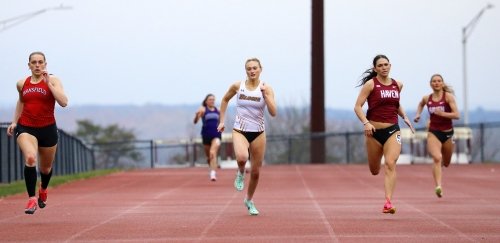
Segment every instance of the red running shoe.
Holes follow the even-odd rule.
[[[37,206],[37,202],[36,198],[32,197],[34,198],[30,198],[26,206],[25,211],[26,214],[34,214],[35,210],[36,212]]]
[[[383,209],[383,213],[387,213],[394,214],[396,212],[396,208],[392,206],[392,204],[388,201],[387,201],[384,206]]]
[[[38,204],[40,208],[44,208],[46,205],[47,199],[47,195],[48,191],[49,190],[40,188],[39,191],[39,193]]]

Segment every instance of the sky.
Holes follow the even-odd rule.
[[[95,105],[200,104],[207,93],[214,93],[218,103],[232,83],[246,78],[244,67],[245,60],[252,57],[260,58],[263,68],[261,79],[274,88],[278,106],[308,106],[310,102],[311,6],[311,0],[138,0],[0,0],[0,21],[45,9],[50,10],[9,28],[0,24],[0,106],[13,107],[18,97],[15,88],[15,82],[30,75],[27,64],[29,54],[34,51],[42,51],[46,54],[49,72],[59,77],[69,98],[70,105]],[[446,82],[454,88],[459,109],[463,108],[463,85],[462,30],[489,2],[495,6],[484,13],[467,40],[468,103],[470,110],[478,108],[498,110],[498,92],[500,87],[496,72],[500,67],[500,0],[380,0],[376,1],[360,0],[339,1],[325,0],[325,106],[336,109],[352,109],[360,89],[356,87],[363,71],[372,67],[372,58],[378,54],[387,54],[393,67],[389,76],[404,83],[401,99],[403,107],[414,110],[422,97],[430,93],[429,79],[434,72],[442,74]],[[72,8],[68,10],[50,9],[62,5]]]

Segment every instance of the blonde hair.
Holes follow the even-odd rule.
[[[245,68],[246,66],[249,62],[253,61],[257,62],[260,68],[262,69],[262,67],[259,59],[254,57],[255,58],[250,58],[246,60],[245,64]]]
[[[430,79],[430,82],[432,82],[432,79],[437,76],[440,77],[443,83],[443,91],[446,92],[453,94],[454,94],[454,91],[452,87],[448,85],[444,82],[444,79],[441,74],[433,74]]]

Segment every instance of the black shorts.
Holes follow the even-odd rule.
[[[51,147],[57,144],[58,142],[58,130],[56,125],[54,122],[54,124],[43,127],[32,127],[24,126],[20,124],[17,124],[15,131],[16,140],[21,133],[27,133],[34,136],[37,140],[39,148],[40,147]]]
[[[220,134],[216,136],[203,136],[202,139],[202,143],[205,145],[211,145],[213,139],[218,138],[219,140],[221,139],[221,135]]]
[[[241,134],[246,138],[249,143],[252,143],[257,137],[263,133],[263,131],[259,132],[251,132],[241,131],[236,129],[232,129],[235,131]]]
[[[400,131],[400,128],[398,124],[395,124],[393,125],[383,129],[375,129],[377,130],[373,133],[373,137],[382,145],[386,144],[385,143],[395,132]]]
[[[446,142],[447,140],[452,138],[454,134],[454,130],[449,131],[445,132],[445,131],[434,130],[430,130],[428,131],[435,135],[442,144]]]

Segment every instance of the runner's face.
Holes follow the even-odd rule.
[[[33,54],[35,55],[32,55],[29,63],[28,64],[29,67],[32,72],[33,75],[37,75],[37,76],[42,74],[42,70],[43,72],[46,68],[46,63],[43,56],[38,54]]]
[[[210,107],[214,107],[215,105],[215,97],[213,96],[209,96],[206,101],[207,106]]]
[[[260,76],[261,70],[261,69],[258,62],[254,61],[249,61],[245,66],[246,72],[248,79],[253,80],[258,80]]]
[[[431,88],[435,91],[439,91],[443,89],[443,81],[441,77],[439,76],[434,76],[431,80]]]
[[[376,61],[376,64],[374,68],[376,73],[381,76],[383,77],[387,77],[389,74],[391,67],[391,65],[388,60],[384,58],[381,58]]]

